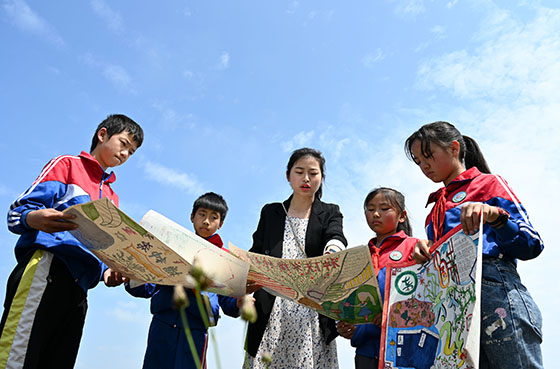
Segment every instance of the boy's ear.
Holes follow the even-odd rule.
[[[191,222],[194,223],[194,213],[191,213],[190,218]]]
[[[102,127],[97,133],[97,137],[100,143],[104,142],[104,141],[108,134],[107,131],[106,127]]]

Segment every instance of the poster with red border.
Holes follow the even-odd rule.
[[[478,255],[479,233],[467,236],[458,225],[430,249],[431,259],[423,264],[415,264],[414,261],[388,265],[383,313],[379,369],[400,368],[433,369],[454,368],[470,369],[478,367],[478,353],[479,331],[477,305],[476,269]],[[476,342],[468,348],[467,342]],[[473,312],[476,316],[473,323]]]

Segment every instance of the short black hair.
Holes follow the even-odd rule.
[[[226,202],[224,198],[220,195],[213,192],[209,192],[202,195],[195,200],[191,214],[191,217],[193,217],[199,208],[204,208],[216,211],[220,214],[220,222],[223,223],[228,211],[228,207]]]
[[[139,124],[130,118],[125,115],[121,114],[113,114],[110,115],[98,125],[94,134],[91,145],[90,152],[93,152],[99,142],[97,135],[101,128],[106,128],[109,138],[114,135],[126,131],[133,135],[133,139],[137,144],[138,149],[142,144],[144,136],[143,131]]]

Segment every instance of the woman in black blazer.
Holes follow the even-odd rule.
[[[325,160],[319,151],[307,148],[303,148],[293,152],[287,166],[286,176],[293,190],[292,195],[282,203],[271,203],[263,207],[257,229],[253,235],[253,245],[249,251],[276,257],[292,259],[319,256],[326,253],[339,251],[345,248],[347,243],[342,230],[342,215],[337,205],[325,203],[320,200],[324,175]],[[285,299],[279,299],[263,290],[257,290],[254,295],[258,318],[256,322],[249,325],[246,344],[246,359],[243,368],[266,368],[261,359],[264,352],[272,354],[273,361],[270,368],[338,368],[336,345],[333,339],[338,335],[334,321],[304,306]]]

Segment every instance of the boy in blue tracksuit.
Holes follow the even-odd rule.
[[[118,206],[118,197],[111,187],[116,178],[110,168],[124,164],[143,142],[143,130],[134,120],[122,114],[112,114],[99,124],[93,136],[90,153],[83,151],[78,155],[61,155],[48,162],[32,185],[13,202],[8,213],[8,228],[12,232],[20,235],[15,247],[17,263],[7,282],[4,310],[0,324],[0,368],[53,368],[62,369],[73,368],[77,356],[87,311],[87,292],[102,280],[109,286],[122,285],[122,276],[108,268],[68,231],[76,229],[77,225],[71,222],[74,216],[63,212],[67,207],[106,197]]]
[[[133,288],[127,285],[126,290],[135,297],[151,298],[150,309],[153,317],[148,336],[148,342],[143,365],[143,369],[179,369],[196,368],[192,353],[188,344],[181,319],[179,310],[175,309],[173,302],[174,286],[169,286],[153,284],[147,284]],[[228,209],[227,204],[221,195],[210,192],[201,196],[194,202],[191,217],[195,232],[199,236],[204,238],[218,247],[223,248],[223,243],[216,231],[223,225]],[[184,308],[202,368],[206,368],[207,330],[196,301],[196,297],[193,290],[185,288],[190,305]],[[210,322],[216,324],[219,317],[219,307],[221,307],[225,314],[234,317],[239,316],[240,299],[203,292],[209,298],[211,309]]]

